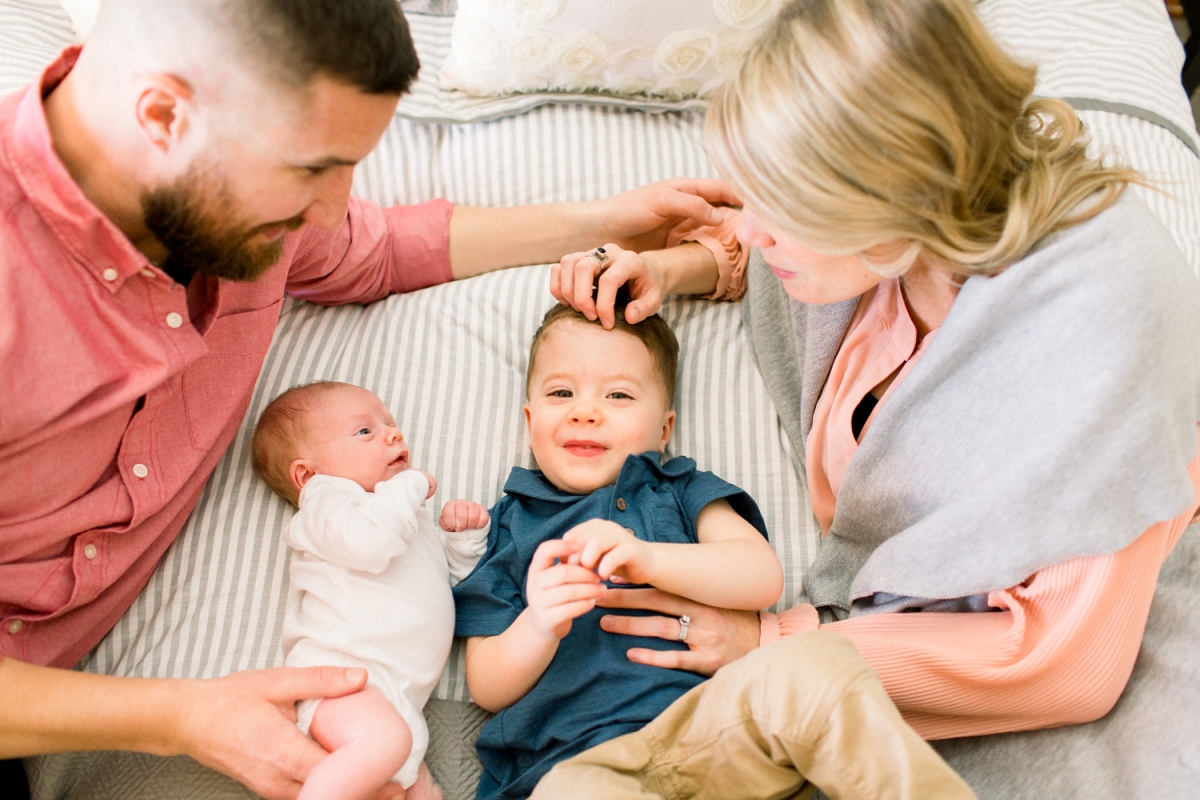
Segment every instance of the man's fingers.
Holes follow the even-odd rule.
[[[676,179],[675,187],[683,191],[697,195],[709,203],[741,207],[743,203],[741,198],[728,183],[720,179],[704,178],[695,178],[691,179]]]
[[[361,690],[366,683],[367,675],[366,670],[361,668],[328,667],[280,668],[270,671],[277,674],[270,679],[268,696],[278,702],[293,702],[297,700],[324,697],[338,697]]]

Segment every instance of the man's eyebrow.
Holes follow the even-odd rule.
[[[316,161],[301,163],[297,165],[303,168],[313,170],[326,169],[339,166],[348,166],[353,167],[357,165],[358,161],[335,156],[329,156]]]

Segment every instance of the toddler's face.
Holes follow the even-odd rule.
[[[409,451],[391,413],[375,394],[359,387],[340,387],[325,395],[309,413],[306,422],[305,453],[302,459],[313,473],[349,478],[368,491],[373,491],[377,483],[384,481],[409,468]]]
[[[673,429],[676,414],[667,407],[666,390],[650,352],[643,343],[630,334],[576,321],[555,323],[542,340],[529,384],[530,401],[524,406],[532,451],[539,467],[557,488],[575,494],[585,494],[615,483],[627,455],[651,451],[663,452]]]

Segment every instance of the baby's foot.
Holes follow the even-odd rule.
[[[429,771],[424,762],[420,764],[417,781],[407,789],[404,800],[443,800],[442,790],[435,784]]]

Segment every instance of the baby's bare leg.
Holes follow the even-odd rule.
[[[390,781],[407,759],[412,747],[412,736],[408,725],[388,700],[376,689],[368,687],[359,693],[321,701],[315,711],[310,728],[311,736],[331,754],[314,768],[305,782],[298,800],[365,800]]]

